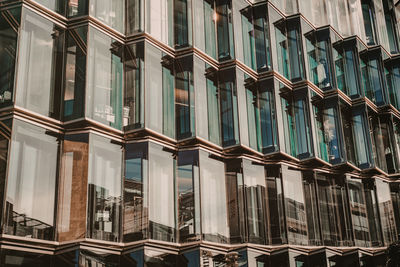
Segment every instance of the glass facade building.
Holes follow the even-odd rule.
[[[322,267],[385,266],[385,248],[400,235],[400,0],[26,0],[0,0],[0,266],[21,267],[131,266],[136,267],[212,267]]]

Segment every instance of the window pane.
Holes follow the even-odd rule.
[[[350,97],[356,97],[360,96],[359,75],[359,69],[355,53],[352,48],[345,48],[344,50],[345,64],[345,74],[347,93]]]
[[[175,48],[179,48],[188,46],[190,43],[189,35],[190,27],[189,23],[191,20],[191,15],[190,17],[191,12],[190,7],[191,1],[189,0],[175,0],[174,5],[174,24]]]
[[[86,98],[86,108],[87,116],[102,123],[121,130],[122,118],[121,120],[122,102],[123,68],[122,55],[122,49],[120,44],[94,28],[89,28],[88,70],[88,94]]]
[[[2,66],[0,74],[0,107],[9,106],[13,101],[14,84],[17,47],[18,29],[8,21],[20,21],[20,9],[9,9],[9,10],[0,12],[0,60]]]
[[[86,222],[86,207],[88,176],[88,151],[89,153],[88,136],[86,133],[81,135],[75,135],[65,136],[63,144],[63,149],[61,159],[61,163],[60,178],[58,184],[59,189],[58,194],[58,225],[57,227],[58,241],[62,242],[76,239],[80,239],[85,237],[86,230],[85,226]]]
[[[260,112],[261,130],[263,153],[275,152],[278,147],[277,136],[276,114],[275,105],[275,98],[274,93],[271,89],[267,89],[261,88],[258,97],[259,97],[258,102]]]
[[[124,242],[127,242],[139,240],[147,238],[148,222],[148,214],[147,205],[148,198],[147,194],[148,172],[148,147],[147,143],[139,143],[137,144],[130,144],[126,145],[125,158],[124,196],[124,211],[123,232]]]
[[[364,21],[364,25],[366,37],[366,41],[368,45],[373,45],[377,44],[376,35],[375,13],[373,6],[373,4],[371,0],[365,0],[361,1],[362,5],[362,10]]]
[[[357,165],[361,168],[365,168],[370,166],[371,162],[369,151],[370,151],[366,129],[365,127],[366,127],[365,117],[363,113],[359,114],[358,115],[357,113],[353,115],[353,130],[355,142],[354,143],[357,159]]]
[[[162,146],[150,143],[149,148],[149,219],[150,223],[149,227],[151,239],[173,242],[175,241],[175,211],[174,184],[174,165],[175,163],[171,153],[164,151]]]
[[[68,17],[80,16],[87,15],[88,13],[88,1],[90,0],[68,0]]]
[[[298,29],[288,29],[287,36],[288,44],[288,48],[290,63],[290,78],[292,81],[297,80],[301,80],[303,77],[303,64],[301,40],[300,34]]]
[[[314,172],[303,172],[303,183],[305,203],[305,207],[307,218],[307,225],[309,236],[309,245],[322,245],[320,230],[318,208],[318,200],[316,188],[316,183],[314,177]]]
[[[144,5],[143,7],[144,1],[142,0],[127,0],[126,5],[126,34],[130,34],[142,31],[143,29],[143,24],[142,22],[144,18],[143,17],[143,11]]]
[[[87,43],[87,35],[88,27],[81,27],[67,31],[66,42],[65,71],[64,94],[64,121],[76,119],[84,116],[85,99],[86,77]]]
[[[379,179],[375,179],[376,183],[377,196],[379,207],[380,216],[382,225],[382,229],[384,240],[384,245],[388,245],[393,242],[397,239],[396,234],[396,228],[393,207],[390,193],[389,184]]]
[[[37,2],[54,11],[62,15],[64,15],[65,11],[65,1],[61,0],[34,0]]]
[[[111,1],[107,0],[98,0],[94,1],[89,1],[90,3],[89,13],[96,18],[102,22],[122,33],[124,32],[124,24],[125,4],[125,0],[115,0]]]
[[[64,34],[62,30],[54,25],[53,23],[26,9],[23,13],[23,20],[20,38],[19,51],[19,61],[17,83],[17,89],[16,104],[20,106],[41,114],[58,119],[59,115],[61,85],[62,81],[63,63],[63,52]]]
[[[207,103],[208,113],[207,111],[208,117],[208,140],[218,145],[222,144],[221,143],[220,130],[220,118],[219,114],[220,114],[218,99],[218,89],[215,83],[211,80],[207,78],[206,83],[207,81]]]
[[[173,66],[162,66],[162,95],[163,103],[162,101],[163,115],[163,134],[175,139],[175,101],[174,88],[175,86],[173,72]]]
[[[9,168],[6,201],[6,218],[4,228],[5,233],[19,236],[50,240],[54,239],[54,211],[57,159],[58,145],[57,138],[47,134],[46,130],[26,123],[18,120],[14,120],[13,131],[11,142],[11,151],[10,158],[14,158],[9,164]]]
[[[173,46],[174,39],[173,38],[173,8],[174,0],[146,0],[145,9],[146,7],[146,31],[152,35],[152,36],[166,44]],[[110,0],[103,0],[108,1]]]
[[[233,59],[234,57],[233,29],[232,22],[232,13],[231,0],[222,0],[216,2],[216,9],[215,14],[216,18],[218,41],[218,59],[220,60]]]
[[[235,82],[235,74],[229,71],[222,74],[219,83],[221,121],[222,125],[222,142],[223,146],[229,146],[237,144],[239,141],[238,116],[238,109],[237,94]]]
[[[32,253],[20,251],[15,251],[6,249],[2,249],[1,252],[0,262],[1,262],[3,266],[8,267],[52,267],[52,260],[50,255]]]
[[[207,36],[205,43],[205,52],[210,56],[215,59],[216,59],[216,24],[217,16],[214,10],[214,1],[212,0],[205,0],[203,1],[204,5],[204,36]]]
[[[112,144],[111,140],[94,134],[90,134],[89,139],[89,169],[88,188],[89,192],[88,203],[88,236],[91,238],[118,242],[120,233],[121,202],[122,198],[121,186],[122,181],[121,177],[122,173],[122,151],[120,145]]]
[[[227,218],[227,203],[225,182],[224,163],[210,158],[208,153],[201,151],[200,154],[200,172],[201,206],[202,235],[204,240],[222,243],[229,243],[229,230]]]

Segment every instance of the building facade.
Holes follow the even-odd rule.
[[[400,235],[400,0],[395,0],[108,0],[0,0],[0,266],[49,267],[104,266],[261,267],[280,266],[284,267],[385,266],[385,248]]]

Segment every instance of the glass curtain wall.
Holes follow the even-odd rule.
[[[88,206],[87,229],[87,236],[90,238],[118,242],[120,241],[121,210],[122,198],[122,149],[120,144],[115,144],[110,139],[94,134],[90,134],[89,139],[89,156],[88,179]]]
[[[57,119],[59,119],[62,81],[64,45],[64,31],[52,22],[27,9],[23,9],[21,21],[22,21],[19,41],[18,56],[16,105],[30,110],[37,113]]]
[[[18,31],[20,22],[21,10],[20,8],[16,8],[10,9],[4,11],[0,11],[0,61],[2,65],[0,73],[0,107],[4,107],[12,104],[14,100],[14,86],[15,72],[17,51]]]
[[[54,240],[55,206],[56,181],[58,146],[57,133],[24,122],[19,120],[13,120],[13,131],[11,139],[11,145],[10,158],[14,158],[9,162],[5,201],[5,216],[3,228],[3,233],[17,236],[49,240]]]
[[[122,123],[122,103],[123,73],[123,49],[122,44],[94,28],[89,27],[88,57],[87,80],[86,111],[86,116],[99,122],[117,129],[121,129]]]

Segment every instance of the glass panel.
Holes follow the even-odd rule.
[[[377,105],[385,104],[384,91],[384,87],[382,73],[381,61],[378,59],[370,59],[367,61],[362,61],[361,68],[364,85],[364,89],[366,97],[367,97]]]
[[[106,35],[94,28],[90,28],[89,33],[88,66],[88,94],[86,97],[86,108],[87,116],[102,123],[121,130],[122,119],[121,117],[122,109],[122,97],[123,75],[122,49],[120,44]]]
[[[86,231],[85,225],[86,223],[86,210],[88,178],[88,155],[89,151],[88,138],[88,134],[83,134],[79,135],[69,135],[65,136],[62,148],[60,178],[58,182],[58,211],[57,240],[61,242],[66,241],[84,238]]]
[[[260,110],[257,103],[257,92],[253,92],[249,89],[246,90],[247,106],[248,123],[249,135],[249,141],[250,147],[258,151],[261,151],[261,147],[260,116]]]
[[[318,206],[318,199],[316,189],[316,183],[314,177],[314,172],[303,172],[303,185],[305,201],[305,206],[307,218],[307,224],[309,236],[309,245],[322,245],[320,229],[319,221]]]
[[[293,108],[295,122],[295,126],[297,139],[297,157],[301,159],[309,157],[312,155],[311,140],[311,135],[310,130],[311,132],[310,124],[308,108],[308,104],[304,98],[299,100],[295,100]]]
[[[278,65],[278,70],[282,75],[288,79],[290,79],[291,76],[289,72],[289,61],[288,46],[286,38],[286,35],[284,30],[277,27],[275,29],[277,53]]]
[[[364,182],[365,199],[366,203],[368,219],[370,237],[371,241],[371,245],[375,247],[383,245],[380,218],[377,201],[375,185],[373,181]]]
[[[362,12],[364,20],[364,25],[366,37],[366,41],[368,45],[373,45],[377,44],[376,35],[376,34],[375,13],[372,1],[370,0],[363,0],[361,1],[362,5]]]
[[[252,243],[265,244],[266,237],[264,215],[265,209],[265,205],[266,191],[264,167],[262,165],[258,165],[252,164],[252,162],[248,160],[243,160],[243,169],[246,198],[247,207],[246,211],[247,215],[248,238],[248,242]]]
[[[386,27],[388,37],[390,52],[395,54],[398,50],[398,36],[396,30],[396,24],[394,6],[393,2],[388,0],[382,0],[383,4],[383,5]]]
[[[216,59],[216,24],[217,16],[215,12],[214,11],[214,6],[215,2],[212,0],[204,0],[204,35],[207,36],[205,43],[205,52],[210,56],[215,59]]]
[[[333,59],[335,68],[336,80],[338,89],[339,89],[345,93],[345,94],[349,95],[348,89],[346,85],[346,81],[345,60],[343,56],[343,50],[342,52],[340,48],[337,48],[333,47]]]
[[[122,194],[121,190],[122,186],[122,181],[121,177],[122,173],[122,153],[121,146],[111,143],[111,140],[94,134],[90,134],[89,139],[89,169],[88,188],[89,192],[88,203],[88,237],[96,239],[119,242],[120,238],[120,226],[121,208]]]
[[[174,39],[173,38],[173,0],[147,0],[145,5],[146,11],[146,31],[152,35],[152,36],[166,44],[173,46]],[[105,0],[103,1],[109,1]]]
[[[214,159],[210,158],[208,153],[200,151],[200,175],[201,209],[202,234],[204,240],[222,243],[229,243],[229,230],[227,216],[227,204],[224,167],[224,163]]]
[[[35,0],[35,1],[52,10],[62,15],[64,15],[65,11],[65,1],[61,0]]]
[[[111,1],[107,0],[97,0],[95,1],[89,1],[90,4],[89,9],[89,15],[93,16],[102,22],[115,29],[122,33],[124,32],[125,2],[124,0],[115,0]]]
[[[150,238],[153,239],[171,242],[175,242],[175,216],[174,179],[175,161],[170,152],[166,152],[161,146],[151,143],[150,142],[149,149],[149,206]]]
[[[395,65],[397,66],[394,66],[389,69],[389,73],[386,74],[386,79],[388,87],[389,99],[391,104],[398,109],[400,109],[400,65]]]
[[[289,28],[287,34],[288,48],[290,63],[290,80],[294,81],[303,79],[303,64],[302,51],[301,38],[299,30],[300,29],[294,28],[295,29]]]
[[[144,1],[142,0],[127,0],[126,3],[126,34],[130,34],[142,31],[143,29],[143,18],[144,20],[143,7]]]
[[[268,227],[270,240],[269,244],[280,244],[287,243],[285,224],[284,203],[283,193],[282,188],[282,179],[280,175],[280,168],[267,168],[267,176],[266,180],[267,190],[268,222]]]
[[[64,121],[76,119],[84,116],[85,99],[86,71],[87,49],[86,42],[87,44],[87,35],[88,27],[81,27],[67,31],[66,42],[65,70],[64,93],[64,115]]]
[[[90,0],[68,0],[68,17],[82,16],[88,14],[88,1]]]
[[[291,104],[288,100],[282,97],[281,98],[282,107],[283,113],[283,121],[284,131],[285,137],[284,135],[285,147],[285,152],[293,156],[297,156],[297,151],[296,136],[294,122],[293,106]]]
[[[123,115],[123,125],[125,126],[125,130],[140,128],[144,127],[144,43],[139,43],[126,46],[125,51],[124,77],[125,83]]]
[[[254,21],[253,19],[254,27],[255,48],[256,56],[257,70],[259,71],[266,70],[270,70],[271,68],[270,42],[268,21],[267,14],[267,9],[266,4],[262,6],[258,6],[253,10],[254,14]]]
[[[234,80],[236,76],[234,73],[229,71],[220,75],[221,79],[219,80],[220,106],[222,129],[222,142],[223,146],[229,146],[237,144],[239,141],[238,114],[238,107],[236,87]]]
[[[244,63],[251,68],[256,69],[255,50],[255,38],[253,30],[252,18],[251,9],[246,12],[247,13],[242,14],[242,29],[243,43]]]
[[[6,217],[4,227],[4,233],[14,235],[49,240],[53,240],[54,236],[54,211],[58,144],[57,138],[52,136],[55,134],[38,127],[18,120],[14,120],[13,130],[11,142],[11,151],[10,158],[14,158],[9,164],[8,178],[6,200]]]
[[[200,220],[199,175],[199,158],[198,151],[184,151],[178,153],[177,167],[176,188],[177,191],[176,196],[176,201],[178,208],[177,220],[178,242],[187,242],[199,240],[200,236]]]
[[[301,172],[296,170],[292,170],[285,166],[282,166],[282,171],[283,189],[285,200],[285,204],[286,220],[288,232],[288,238],[289,244],[304,245],[308,245],[308,236],[306,216],[302,182],[302,176]]]
[[[258,103],[260,111],[260,123],[262,140],[263,154],[276,151],[278,147],[277,134],[276,114],[275,103],[275,97],[273,91],[265,88],[260,88],[258,96]]]
[[[348,191],[350,207],[355,243],[356,246],[365,247],[370,247],[369,236],[369,232],[366,203],[364,197],[363,183],[360,181],[352,179],[347,180],[348,187]]]
[[[0,135],[0,210],[2,211],[0,215],[0,220],[3,221],[2,219],[4,214],[4,210],[3,209],[5,201],[4,201],[7,172],[8,162],[8,158],[10,139],[8,135],[4,133],[10,132],[12,131],[8,127],[3,124],[3,122],[0,122],[0,128],[1,126]]]
[[[218,40],[218,59],[220,60],[233,59],[234,57],[233,29],[232,22],[232,13],[231,0],[221,0],[216,2],[216,9],[215,11]]]
[[[353,116],[353,120],[352,124],[354,136],[354,143],[357,159],[357,165],[361,168],[365,168],[370,167],[371,163],[371,158],[369,153],[370,151],[370,147],[368,141],[368,137],[367,133],[365,117],[364,112],[361,113],[357,112]]]
[[[163,103],[162,101],[163,115],[163,134],[175,139],[175,102],[174,85],[173,66],[162,66],[162,95]]]
[[[195,131],[195,127],[194,92],[193,69],[193,62],[192,58],[177,59],[175,70],[175,107],[176,133],[176,137],[178,140],[188,138],[194,135]]]
[[[64,34],[62,30],[49,21],[29,10],[25,9],[23,13],[22,22],[22,28],[20,33],[19,56],[16,102],[17,105],[47,116],[58,119],[59,115],[60,99],[63,68],[63,52]]]
[[[11,21],[18,22],[20,21],[20,9],[9,9],[9,10],[0,12],[0,60],[2,66],[0,73],[0,107],[9,106],[13,101],[14,83],[16,58],[17,50],[18,28],[18,24],[16,25],[12,24]]]
[[[332,88],[331,74],[330,65],[330,59],[328,56],[328,51],[329,43],[326,39],[321,41],[311,40],[311,41],[307,39],[307,50],[308,55],[310,72],[311,76],[311,81],[319,87],[320,89],[327,90]]]
[[[384,240],[384,245],[388,245],[393,242],[397,239],[396,228],[393,208],[392,204],[390,191],[389,184],[379,179],[375,179],[376,183],[376,189],[380,216],[382,225],[382,229]]]
[[[2,249],[1,254],[0,263],[5,267],[52,267],[52,260],[50,255],[25,252],[21,251],[17,251]]]
[[[398,183],[391,183],[390,185],[391,195],[392,205],[393,203],[394,214],[396,226],[396,229],[399,234],[400,230],[400,187]]]
[[[124,242],[129,242],[147,238],[148,222],[148,194],[147,196],[148,188],[148,182],[147,178],[148,174],[148,148],[147,143],[140,143],[136,144],[127,144],[125,152],[125,165],[124,188],[124,205],[123,210],[124,214],[123,227],[123,234]]]
[[[211,80],[207,78],[206,82],[207,84],[207,104],[208,112],[207,110],[208,118],[208,140],[218,145],[222,144],[221,143],[220,126],[220,118],[219,113],[220,115],[218,96],[218,89],[215,83]]]
[[[191,25],[187,24],[192,20],[190,16],[191,12],[190,8],[191,2],[190,0],[174,0],[174,28],[175,44],[175,48],[179,48],[188,46],[192,42],[189,39],[189,31],[191,31]]]
[[[345,66],[345,70],[346,90],[348,95],[353,98],[360,96],[359,74],[360,72],[357,61],[356,52],[355,54],[354,48],[345,48],[344,51]]]

